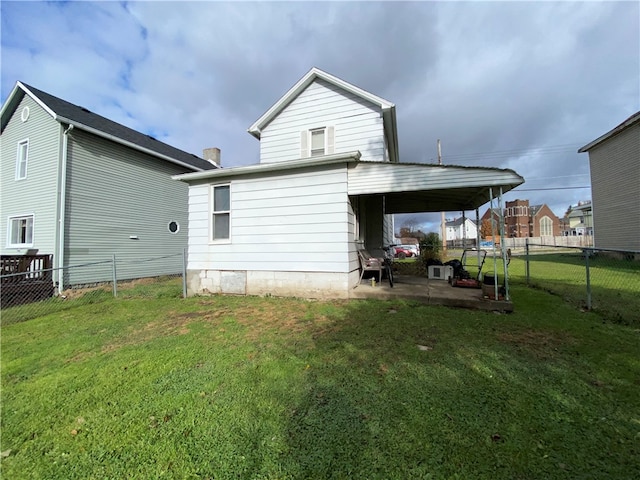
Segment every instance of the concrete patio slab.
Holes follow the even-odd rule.
[[[382,299],[386,300],[401,299],[412,300],[431,305],[439,305],[451,307],[474,309],[490,311],[513,312],[513,302],[504,300],[493,300],[484,296],[482,289],[453,287],[446,281],[440,280],[432,280],[427,278],[407,275],[395,276],[394,286],[392,289],[386,279],[372,287],[370,279],[363,279],[360,285],[353,289],[350,294],[351,299]]]

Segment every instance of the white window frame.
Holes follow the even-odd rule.
[[[328,133],[326,127],[319,128],[309,129],[309,155],[310,157],[326,155],[328,144]],[[318,151],[321,149],[313,149],[313,140],[314,134],[319,134],[317,133],[322,133],[323,139],[323,145],[321,151]],[[318,153],[314,153],[315,150]]]
[[[301,158],[315,157],[333,154],[335,149],[335,127],[331,125],[326,125],[326,126],[310,128],[310,129],[301,131]],[[313,144],[313,134],[316,132],[323,132],[324,145],[321,153],[318,148],[318,153],[314,153]]]
[[[35,214],[31,213],[31,214],[9,216],[7,223],[7,248],[22,248],[33,247],[34,243],[35,225]],[[29,220],[31,221],[30,230],[31,238],[25,238],[25,243],[13,243],[13,235],[15,226],[13,222],[18,222],[22,220],[27,220],[27,224],[26,227],[27,231],[24,236],[27,236],[29,232]]]
[[[231,184],[229,183],[225,183],[223,184],[215,184],[210,186],[210,195],[209,208],[210,212],[209,217],[210,226],[209,231],[209,243],[213,243],[217,244],[224,243],[230,243],[231,241]],[[215,216],[219,215],[227,215],[229,220],[228,222],[229,226],[228,234],[226,238],[214,238],[215,228],[214,230],[215,222]],[[215,188],[227,187],[229,194],[229,210],[224,210],[220,209],[216,211],[215,200]]]
[[[15,176],[15,180],[19,180],[26,179],[27,177],[28,156],[29,152],[29,139],[25,139],[18,142],[17,148],[16,163]],[[24,159],[23,156],[23,151],[24,153]]]

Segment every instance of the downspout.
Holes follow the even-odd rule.
[[[64,243],[66,219],[66,189],[67,167],[68,135],[74,127],[72,124],[69,124],[67,129],[63,133],[63,141],[62,152],[61,169],[60,188],[59,192],[60,198],[59,235],[58,270],[58,292],[61,293],[64,289],[64,268],[65,264],[64,259]]]

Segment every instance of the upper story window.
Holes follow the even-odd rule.
[[[8,231],[8,247],[12,248],[29,247],[33,246],[34,215],[25,215],[27,216],[14,217],[10,217],[8,223],[9,228]]]
[[[301,132],[301,158],[326,155],[334,153],[334,126],[329,126],[327,127],[315,128]]]
[[[211,210],[212,214],[211,221],[211,241],[219,242],[230,239],[230,185],[215,185],[211,187]]]
[[[20,142],[18,144],[16,162],[15,180],[25,179],[27,175],[28,148],[29,144],[29,140],[24,140]]]

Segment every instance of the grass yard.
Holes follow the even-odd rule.
[[[293,299],[242,297],[181,298],[179,280],[156,286],[143,285],[122,293],[117,300],[92,292],[93,303],[79,299],[70,307],[47,316],[2,325],[1,458],[2,479],[198,478],[203,479],[410,479],[640,479],[640,329],[604,322],[597,314],[580,312],[557,296],[516,285],[513,290],[516,312],[507,315],[383,301],[315,302]]]

